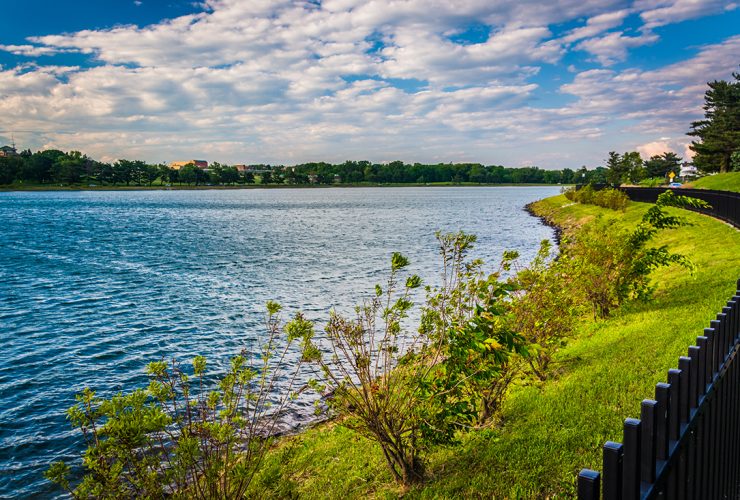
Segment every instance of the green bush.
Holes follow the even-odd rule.
[[[548,240],[544,240],[536,257],[528,268],[520,270],[513,279],[516,284],[516,291],[513,295],[512,314],[516,331],[526,339],[530,356],[525,359],[533,375],[542,381],[550,375],[550,363],[555,352],[566,344],[567,339],[573,332],[582,308],[574,289],[578,286],[572,274],[568,273],[560,260],[551,260],[552,245]]]
[[[230,367],[214,388],[208,381],[205,358],[196,356],[189,370],[175,362],[151,362],[146,369],[151,381],[147,388],[105,399],[98,398],[93,390],[87,389],[77,396],[78,404],[69,409],[68,418],[81,432],[88,446],[83,458],[84,478],[75,486],[70,481],[70,466],[63,462],[54,462],[44,475],[65,489],[75,498],[162,498],[172,496],[184,498],[240,498],[245,496],[271,442],[280,415],[294,397],[293,384],[301,362],[287,370],[284,361],[293,344],[300,340],[305,358],[310,355],[309,349],[313,326],[299,314],[284,326],[279,320],[279,304],[269,301],[267,323],[268,335],[261,340],[259,352],[242,354],[232,358]]]
[[[499,279],[500,274],[484,275],[481,269],[482,261],[466,259],[476,237],[462,233],[438,235],[442,260],[442,286],[427,289],[427,298],[417,333],[403,330],[403,322],[412,306],[411,291],[422,284],[415,274],[402,279],[400,274],[408,265],[408,260],[399,254],[393,254],[390,277],[384,287],[376,285],[374,296],[357,307],[355,316],[351,318],[332,313],[326,331],[334,355],[329,359],[319,359],[325,380],[311,384],[321,391],[328,389],[334,394],[329,407],[343,418],[343,423],[379,444],[394,479],[407,486],[424,478],[424,455],[431,445],[454,441],[456,432],[486,420],[495,412],[513,377],[511,357],[525,351],[524,339],[511,329],[508,301],[511,285]]]
[[[567,274],[574,277],[577,283],[573,291],[582,294],[583,300],[592,306],[595,317],[607,317],[610,312],[628,299],[647,299],[654,290],[649,276],[655,268],[676,264],[692,270],[694,266],[685,256],[670,252],[666,246],[654,247],[647,246],[659,230],[679,227],[687,224],[683,218],[670,215],[663,209],[667,206],[709,207],[704,201],[677,195],[667,190],[645,214],[641,222],[633,232],[614,230],[608,222],[597,220],[581,228],[573,235],[564,241],[561,260]]]
[[[566,198],[571,201],[586,204],[590,204],[615,210],[624,210],[629,202],[629,197],[621,191],[616,189],[608,188],[596,190],[590,185],[586,185],[580,189],[570,188],[564,191]]]
[[[654,177],[645,179],[639,182],[639,186],[644,187],[659,187],[666,184],[665,178],[661,177]]]

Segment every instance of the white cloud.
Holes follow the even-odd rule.
[[[672,138],[699,110],[705,79],[726,77],[740,44],[737,38],[704,50],[693,60],[651,71],[598,69],[580,73],[571,65],[573,81],[560,87],[567,101],[556,108],[538,100],[545,90],[531,80],[546,64],[559,64],[568,46],[586,50],[605,66],[625,59],[630,48],[655,41],[655,35],[647,30],[630,37],[620,30],[630,13],[653,12],[650,22],[667,17],[654,12],[677,7],[677,3],[644,0],[639,7],[622,0],[499,1],[325,0],[321,5],[280,0],[208,0],[208,11],[143,27],[127,26],[32,38],[30,45],[0,46],[2,50],[29,56],[78,51],[96,58],[102,65],[86,68],[24,66],[0,71],[0,129],[28,130],[16,138],[36,148],[48,145],[86,151],[97,157],[141,157],[155,162],[194,155],[225,162],[290,162],[320,160],[402,158],[410,161],[465,160],[517,164],[525,150],[529,160],[546,162],[544,166],[565,166],[603,157],[603,138],[617,132],[627,148],[665,135]],[[449,36],[481,22],[490,28],[490,36],[478,43],[454,43]],[[581,26],[558,35],[553,26],[576,21]],[[638,133],[652,139],[634,141]],[[615,122],[629,123],[617,131]]]
[[[662,138],[662,139],[655,141],[639,145],[634,149],[638,151],[643,159],[648,159],[653,156],[657,155],[661,155],[667,152],[675,152],[672,146],[670,146],[668,142],[670,140],[666,138]]]
[[[637,2],[638,6],[646,9],[640,15],[648,29],[690,19],[718,13],[736,8],[736,4],[726,0],[675,0],[665,1],[648,0],[641,2]]]
[[[573,29],[561,40],[566,43],[572,43],[586,38],[590,38],[600,34],[603,32],[613,28],[619,27],[630,12],[627,8],[616,11],[597,15],[589,18],[585,26]]]
[[[38,46],[25,44],[27,45],[0,45],[0,50],[9,52],[15,55],[28,56],[32,57],[45,56],[58,54],[64,52],[71,52],[71,51],[49,46]]]
[[[658,36],[652,33],[647,33],[636,36],[626,36],[621,32],[614,32],[600,37],[587,39],[579,43],[575,48],[578,50],[583,50],[594,55],[596,60],[604,66],[609,66],[617,62],[625,61],[629,49],[653,43],[658,40]]]

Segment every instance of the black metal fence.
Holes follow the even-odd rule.
[[[740,193],[727,191],[682,188],[672,189],[675,193],[700,199],[706,201],[711,205],[711,209],[689,209],[709,215],[729,223],[740,229]],[[607,188],[614,188],[622,190],[632,201],[654,203],[659,195],[672,188],[629,187],[606,184],[591,184],[592,188],[596,190]],[[576,190],[585,186],[577,183]]]
[[[700,199],[706,201],[711,205],[711,209],[691,209],[720,219],[733,225],[740,228],[740,193],[724,191],[697,189],[688,189],[681,188],[673,190],[675,193]],[[641,202],[649,202],[654,203],[659,195],[669,189],[665,188],[624,187],[618,188],[626,193],[631,200]]]
[[[688,356],[679,358],[678,369],[668,370],[667,383],[657,383],[654,398],[642,401],[640,419],[627,418],[624,423],[622,444],[608,441],[603,448],[603,473],[585,469],[578,475],[578,498],[584,500],[598,500],[603,485],[603,499],[712,499],[737,498],[740,493],[740,325],[740,279],[736,293],[703,333],[688,350]]]

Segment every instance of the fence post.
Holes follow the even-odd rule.
[[[691,360],[690,368],[689,387],[689,396],[690,408],[695,409],[698,407],[698,397],[701,384],[700,383],[703,378],[703,374],[700,374],[699,359],[702,355],[698,346],[689,346],[688,351],[688,356]]]
[[[704,328],[704,336],[709,339],[708,343],[709,345],[707,353],[707,373],[709,374],[707,378],[707,384],[712,383],[718,367],[716,363],[718,357],[717,353],[718,349],[718,344],[715,330],[712,328]]]
[[[603,447],[603,478],[604,500],[622,500],[623,472],[623,445],[612,441],[607,441]]]
[[[669,410],[670,385],[666,383],[657,383],[655,390],[655,399],[657,403],[656,410],[656,460],[665,460],[668,458],[669,442],[669,424],[668,420]]]
[[[681,385],[680,389],[681,393],[680,398],[680,420],[682,424],[688,422],[690,415],[690,390],[691,358],[683,356],[679,358],[679,368],[681,372]]]
[[[680,437],[681,411],[681,390],[682,374],[680,369],[670,369],[668,372],[668,382],[670,386],[669,392],[670,392],[668,415],[669,415],[669,440],[673,441],[677,441]]]
[[[599,500],[600,496],[600,474],[596,471],[588,469],[582,469],[578,476],[578,500]]]
[[[641,465],[641,480],[651,484],[655,482],[656,468],[656,456],[657,424],[656,411],[657,401],[645,399],[641,404],[641,457],[640,461]]]
[[[624,444],[623,455],[623,499],[638,499],[640,494],[640,489],[641,455],[640,451],[641,439],[641,421],[633,418],[628,418],[624,420],[623,433],[623,440]]]
[[[718,371],[720,366],[721,367],[727,353],[727,341],[722,323],[718,320],[710,320],[710,327],[714,329],[717,334],[718,338]],[[719,314],[716,316],[719,318]]]

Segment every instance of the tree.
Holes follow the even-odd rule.
[[[0,184],[10,184],[14,182],[19,175],[21,171],[23,163],[20,157],[11,156],[13,157],[0,157]]]
[[[71,184],[79,183],[84,172],[85,166],[88,158],[78,151],[72,151],[62,156],[58,157],[52,166],[51,171],[52,176],[55,182]]]
[[[608,169],[607,176],[607,181],[611,184],[620,184],[625,180],[627,173],[624,169],[625,165],[621,160],[621,156],[615,151],[608,152],[608,157],[606,161],[606,168]]]
[[[162,184],[169,182],[173,182],[171,179],[171,172],[177,172],[166,164],[158,164],[157,167]]]
[[[261,175],[261,184],[268,184],[272,182],[272,177],[271,172],[263,172]]]
[[[119,182],[125,182],[128,187],[133,179],[134,171],[134,166],[132,161],[123,159],[119,159],[113,166],[113,179],[114,185]]]
[[[239,181],[239,173],[236,167],[229,167],[227,166],[222,169],[221,174],[221,181],[225,184],[233,184]]]
[[[687,135],[698,137],[698,141],[692,141],[690,148],[696,153],[693,161],[698,168],[706,172],[729,172],[732,167],[732,155],[740,150],[740,73],[733,73],[734,81],[714,81],[708,83],[709,89],[705,94],[705,119],[691,123],[691,130]]]
[[[149,185],[150,187],[156,179],[160,177],[160,168],[156,165],[144,164],[143,171],[143,177]]]
[[[613,151],[610,152],[606,162],[606,181],[611,184],[616,185],[629,181],[635,183],[644,178],[645,174],[641,158],[638,152],[626,152],[621,155]],[[592,182],[599,182],[594,179]]]
[[[624,169],[627,173],[629,181],[634,184],[637,183],[646,177],[646,174],[642,159],[639,153],[635,151],[631,152],[625,152],[622,156],[622,161],[624,165]]]
[[[23,174],[24,180],[29,180],[41,183],[45,183],[51,181],[51,172],[52,166],[59,157],[64,156],[63,152],[59,150],[46,150],[32,154],[30,158],[25,159],[24,164],[24,170]]]
[[[665,178],[669,172],[673,172],[678,175],[682,159],[672,152],[665,152],[661,155],[655,155],[644,162],[646,173],[648,178],[659,177]]]
[[[197,175],[198,167],[191,163],[188,163],[180,168],[179,173],[179,180],[189,185],[197,182]]]
[[[195,169],[195,182],[196,186],[202,184],[206,183],[210,180],[210,176],[208,172],[207,173],[204,169],[197,167]]]
[[[210,167],[208,174],[208,182],[215,185],[222,184],[220,183],[224,182],[223,177],[224,166],[217,162],[213,162]]]

